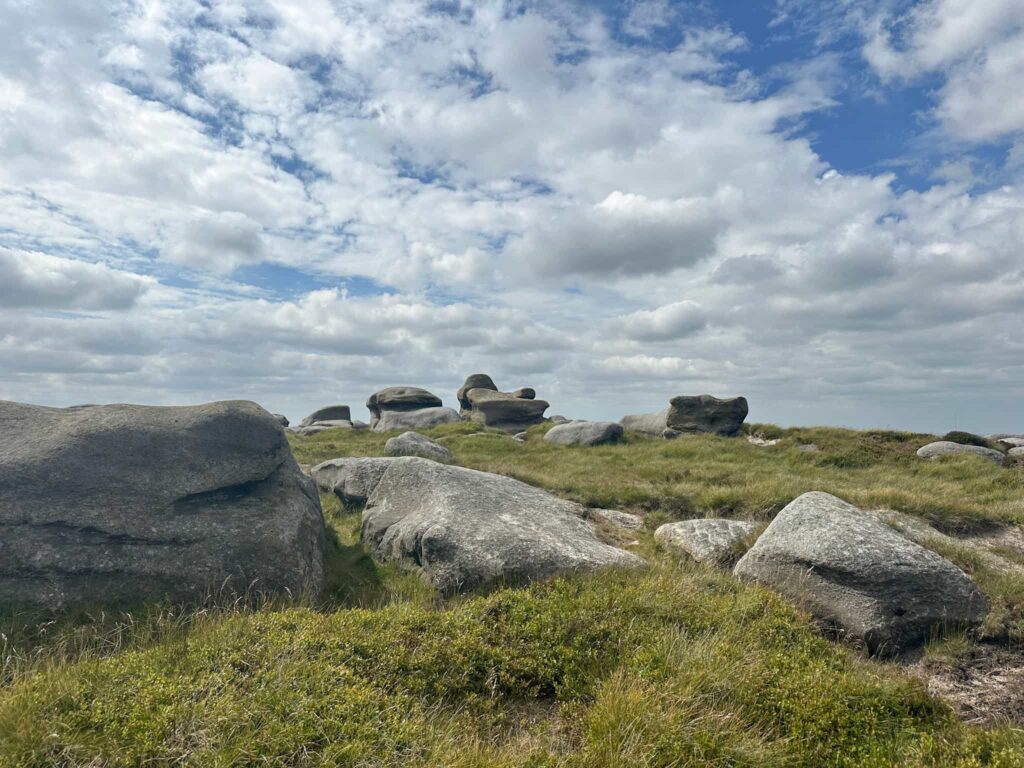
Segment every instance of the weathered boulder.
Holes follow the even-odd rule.
[[[361,537],[377,558],[419,570],[424,578],[443,594],[451,594],[494,583],[519,583],[570,572],[616,566],[636,567],[644,562],[635,555],[605,544],[598,540],[591,524],[582,518],[584,508],[511,478],[437,463],[419,458],[396,458],[388,465],[369,498],[362,518]]]
[[[453,455],[449,449],[428,437],[410,431],[389,439],[386,443],[384,449],[385,454],[391,457],[416,456],[444,463],[453,461]]]
[[[426,390],[415,387],[390,387],[375,393],[367,400],[366,405],[371,414],[371,429],[377,433],[399,429],[410,429],[424,428],[462,421],[459,414],[452,409],[442,407],[441,399]]]
[[[299,471],[278,421],[253,402],[233,401],[186,407],[115,405],[58,409],[0,401],[0,603],[53,607],[89,603],[116,604],[168,597],[173,600],[202,598],[210,588],[298,593],[319,591],[323,583],[324,524],[315,485]]]
[[[343,457],[323,462],[313,467],[310,471],[311,476],[320,490],[329,493],[333,493],[346,504],[364,504],[376,486],[386,469],[397,458],[375,457]]]
[[[999,451],[989,448],[946,441],[937,441],[928,444],[918,449],[917,456],[927,459],[932,459],[946,455],[967,454],[976,455],[990,460],[998,464],[1002,464],[1005,456]]]
[[[524,399],[505,393],[474,387],[464,394],[471,407],[469,414],[470,419],[485,426],[513,432],[518,432],[532,425],[542,423],[544,419],[543,413],[550,406],[546,401]]]
[[[1015,459],[1024,458],[1024,447],[1016,447],[1010,449],[1007,455]]]
[[[658,437],[666,437],[667,426],[668,408],[657,413],[653,413],[624,416],[619,422],[626,430]]]
[[[309,415],[300,422],[299,427],[306,427],[322,422],[335,422],[340,421],[351,422],[351,411],[349,405],[334,405],[318,409]]]
[[[1010,437],[1006,437],[1004,438],[1000,438],[997,442],[1001,443],[1010,448],[1024,447],[1024,438]]]
[[[724,570],[732,568],[745,550],[743,543],[756,531],[757,525],[748,521],[725,519],[694,519],[661,525],[655,532],[655,538],[671,550],[688,556],[697,561],[711,565]]]
[[[282,427],[288,427],[290,423],[288,418],[281,414],[272,414],[272,415]]]
[[[536,399],[536,392],[533,388],[527,387],[522,387],[507,393],[514,397],[531,400]]]
[[[644,525],[643,518],[633,514],[620,511],[601,508],[586,508],[585,517],[593,522],[616,526],[628,530],[634,531],[642,529]]]
[[[467,397],[467,393],[472,389],[485,389],[493,391],[498,391],[496,385],[489,375],[480,373],[468,375],[463,385],[457,392],[457,398],[459,402],[461,411],[466,415],[472,410],[472,406]]]
[[[735,436],[741,431],[743,423],[749,411],[747,400],[743,397],[721,399],[708,395],[680,396],[671,398],[667,416],[667,427],[682,433],[711,433],[726,436]]]
[[[785,507],[733,569],[737,576],[769,586],[805,606],[816,617],[863,644],[873,653],[891,654],[927,640],[935,630],[946,626],[969,627],[980,623],[986,610],[985,599],[971,579],[951,562],[907,538],[884,523],[876,514],[863,511],[825,492],[805,493]]]
[[[544,435],[544,441],[550,444],[568,446],[574,445],[585,446],[593,446],[617,442],[623,438],[624,430],[620,424],[613,422],[599,422],[577,421],[558,425],[552,428]]]

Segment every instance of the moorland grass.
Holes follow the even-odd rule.
[[[4,675],[0,690],[0,766],[416,766],[565,768],[727,766],[1024,766],[1024,732],[1011,726],[982,729],[962,724],[914,678],[822,638],[805,615],[767,591],[664,554],[648,531],[639,533],[637,549],[651,564],[639,573],[606,572],[442,601],[413,574],[374,562],[358,544],[358,514],[323,496],[330,542],[328,590],[321,602],[299,606],[241,602],[189,611],[157,605],[122,614],[83,613],[40,624],[25,616],[3,619]],[[542,443],[536,427],[524,447],[499,434],[469,435],[473,426],[457,425],[434,431],[465,465],[510,474],[581,501],[644,512],[650,522],[686,514],[730,514],[765,519],[804,490],[828,490],[859,504],[914,512],[953,529],[1021,519],[1021,471],[963,457],[923,463],[912,453],[928,436],[818,429],[779,431],[782,442],[770,450],[723,438],[694,438],[667,443],[632,437],[626,446],[591,449],[555,448]],[[342,455],[380,455],[387,435],[331,432],[293,440],[294,452],[306,464]],[[1024,587],[963,551],[947,552],[974,570],[989,597],[1004,591],[1002,629],[1014,624]],[[958,635],[935,645],[936,653],[959,654],[973,641]],[[822,453],[800,453],[795,445],[816,442]]]

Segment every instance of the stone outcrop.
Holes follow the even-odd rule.
[[[377,558],[419,571],[425,580],[446,595],[496,583],[521,583],[565,573],[617,566],[636,567],[644,562],[635,555],[600,542],[591,523],[583,519],[585,508],[508,477],[445,465],[419,458],[396,458],[385,468],[367,502],[362,518],[361,537]]]
[[[315,485],[299,471],[277,419],[254,403],[234,401],[187,407],[113,405],[57,409],[0,401],[0,603],[56,607],[77,604],[126,604],[151,599],[201,599],[211,590],[316,593],[323,585],[324,524]]]
[[[986,611],[985,599],[971,579],[951,562],[907,538],[889,526],[877,515],[857,508],[827,493],[813,492],[803,494],[784,508],[733,569],[737,576],[769,586],[806,607],[817,618],[876,653],[889,655],[923,642],[943,627],[971,627],[980,623]]]
[[[536,399],[536,394],[533,388],[524,387],[508,393],[499,391],[490,376],[483,374],[473,374],[468,376],[457,394],[463,419],[474,421],[484,426],[517,433],[533,425],[544,421],[543,413],[550,405],[545,401]]]
[[[734,436],[739,434],[749,409],[746,399],[742,397],[721,399],[708,395],[693,396],[678,396],[671,399],[668,408],[657,413],[626,416],[620,422],[625,429],[655,436],[670,438],[685,434],[700,434],[707,433],[725,436]]]
[[[421,429],[462,421],[459,413],[450,408],[442,407],[442,402],[440,398],[424,389],[404,386],[386,388],[375,393],[367,400],[366,405],[371,414],[370,428],[376,432],[385,432],[400,429],[404,430]]]

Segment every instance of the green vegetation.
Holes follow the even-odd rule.
[[[358,514],[326,496],[322,500],[331,529],[330,586],[321,604],[300,606],[240,602],[188,611],[154,606],[129,614],[84,613],[43,624],[28,617],[9,617],[3,624],[4,677],[0,692],[0,766],[361,766],[448,766],[470,768],[606,768],[713,766],[1024,766],[1024,731],[1010,725],[986,729],[965,725],[897,666],[870,661],[821,637],[805,616],[772,594],[701,566],[678,561],[657,548],[649,531],[641,534],[639,550],[652,564],[641,573],[603,573],[443,601],[411,574],[376,563],[358,545]],[[803,490],[826,490],[867,507],[885,507],[921,515],[949,531],[982,529],[987,522],[1024,520],[1024,471],[967,456],[924,462],[912,454],[930,436],[826,429],[788,430],[754,427],[783,441],[770,449],[710,436],[668,442],[631,438],[627,445],[592,449],[547,447],[537,427],[523,446],[499,434],[476,435],[469,424],[435,429],[463,465],[512,475],[587,503],[645,513],[650,527],[673,516],[722,514],[766,519]],[[974,572],[1000,613],[992,632],[1007,635],[1019,620],[1024,585],[965,547],[943,552]],[[295,453],[304,464],[343,455],[380,455],[386,436],[338,431],[292,440]],[[957,634],[932,644],[932,656],[956,658],[974,641]],[[813,441],[821,453],[801,453],[795,446]]]

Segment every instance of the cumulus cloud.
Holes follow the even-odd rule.
[[[112,269],[105,265],[63,258],[43,253],[12,250],[0,246],[0,307],[75,310],[123,310],[132,307],[153,283],[150,279],[128,272]]]
[[[706,314],[699,304],[692,301],[684,300],[650,310],[640,310],[616,319],[610,324],[611,328],[627,338],[639,341],[666,341],[684,338],[703,330],[707,324]]]

